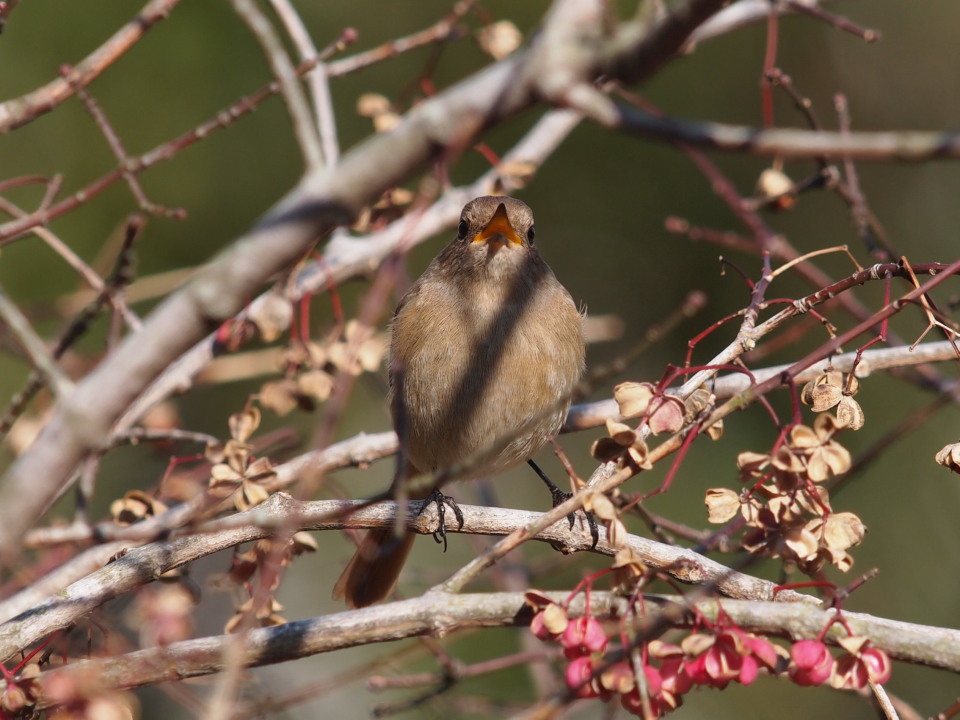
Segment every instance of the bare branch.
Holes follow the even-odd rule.
[[[0,288],[0,317],[26,352],[34,368],[42,374],[47,384],[58,398],[63,399],[73,391],[73,383],[65,373],[57,365],[45,343],[37,335],[29,321],[23,314],[15,303]]]
[[[70,626],[85,614],[109,600],[155,579],[167,571],[197,559],[246,542],[270,537],[278,531],[384,527],[393,526],[396,515],[396,504],[389,503],[368,504],[356,501],[331,501],[299,502],[284,493],[277,493],[264,503],[248,511],[200,526],[197,534],[189,534],[167,542],[156,542],[131,550],[106,566],[75,582],[42,602],[0,625],[0,657],[6,658],[57,630]],[[659,543],[637,536],[628,536],[629,545],[652,567],[661,568],[682,582],[697,584],[709,583],[731,597],[767,600],[776,597],[781,601],[817,601],[791,591],[775,592],[776,585],[735,571],[689,550]],[[563,514],[548,521],[556,512],[544,514],[523,511],[461,505],[465,522],[461,529],[454,518],[447,519],[447,531],[487,535],[515,534],[518,527],[542,526],[530,539],[565,546],[572,549],[590,550],[592,541],[588,533],[570,529]],[[409,503],[408,529],[423,534],[431,534],[437,529],[434,515],[416,515],[422,503]],[[595,552],[612,556],[615,551],[602,534]]]
[[[762,129],[657,116],[629,107],[615,104],[603,97],[578,94],[570,106],[606,128],[644,137],[683,143],[700,148],[795,159],[852,159],[877,162],[904,161],[914,162],[960,158],[960,133],[923,131],[839,132],[792,129]]]
[[[110,658],[80,661],[40,675],[41,684],[51,683],[56,676],[90,677],[91,672],[105,688],[135,687],[221,672],[233,652],[239,651],[242,667],[262,666],[356,646],[420,636],[444,636],[459,629],[526,626],[533,614],[522,593],[500,593],[451,596],[442,592],[431,592],[422,597],[253,630],[238,636],[216,636],[174,643],[164,648],[142,650]],[[960,672],[960,631],[887,620],[863,614],[844,612],[842,616],[854,633],[870,638],[872,644],[899,659]],[[694,603],[698,615],[714,623],[722,611],[738,628],[794,639],[814,639],[836,614],[834,610],[822,610],[808,604],[723,600],[705,600]],[[673,596],[646,596],[642,623],[649,626],[662,619],[672,624],[689,625],[695,620],[689,601]],[[590,614],[599,619],[624,617],[627,601],[605,592],[593,592],[590,597]],[[584,611],[582,594],[569,603],[570,617],[579,617]],[[835,625],[825,638],[833,643],[846,632]],[[544,593],[563,603],[567,593]]]
[[[769,16],[771,4],[768,0],[738,0],[711,18],[696,30],[691,37],[690,46],[731,32],[745,25],[766,20]],[[840,29],[850,32],[870,43],[879,39],[879,33],[873,30],[865,30],[841,17],[827,13],[822,8],[823,0],[790,0],[775,3],[778,12],[785,14],[792,12],[807,14],[829,22]]]
[[[231,0],[234,8],[256,37],[280,86],[280,91],[291,117],[294,134],[297,139],[305,165],[305,173],[318,172],[324,166],[324,158],[304,94],[293,65],[271,23],[252,0]]]
[[[0,133],[6,133],[29,122],[52,109],[73,95],[72,85],[86,87],[110,65],[118,59],[137,42],[156,24],[168,16],[180,0],[150,0],[138,15],[125,25],[100,47],[72,68],[69,79],[59,78],[24,96],[3,102],[0,106]]]
[[[324,164],[331,166],[335,165],[339,158],[339,145],[326,65],[322,62],[305,75],[310,88],[313,104],[313,108]],[[301,62],[320,56],[305,25],[290,0],[270,0],[270,4],[285,28],[287,33],[297,48]]]

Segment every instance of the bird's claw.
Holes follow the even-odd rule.
[[[446,505],[453,511],[458,523],[458,527],[462,528],[464,524],[464,516],[457,503],[452,497],[442,494],[438,489],[434,489],[425,499],[417,515],[422,514],[426,508],[432,504],[436,504],[438,519],[438,525],[437,529],[433,534],[433,538],[438,544],[443,543],[445,553],[447,549],[447,537],[445,527],[445,521]]]
[[[580,509],[587,521],[592,540],[591,549],[595,549],[599,541],[599,527],[593,514],[585,510]],[[563,491],[555,486],[551,488],[552,506],[556,507],[572,497],[572,493]],[[573,530],[576,518],[576,512],[566,515],[570,530]]]

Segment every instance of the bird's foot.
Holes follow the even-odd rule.
[[[447,505],[453,511],[458,523],[459,528],[463,528],[464,520],[463,514],[457,503],[452,497],[442,494],[438,489],[434,489],[425,499],[418,514],[422,514],[426,508],[432,504],[436,504],[438,519],[438,528],[433,534],[433,538],[438,544],[443,543],[445,553],[447,549],[447,538],[445,528],[445,515]]]
[[[592,541],[591,548],[595,549],[599,541],[599,528],[593,513],[587,511],[581,508],[580,511],[586,519],[590,532]],[[551,489],[552,501],[552,506],[555,508],[572,497],[573,493],[563,491],[555,486]],[[571,531],[574,526],[576,518],[576,512],[566,515]]]
[[[549,478],[532,459],[527,461],[530,466],[547,486],[551,494],[552,500],[552,507],[556,507],[572,497],[572,493],[563,491],[554,483]],[[599,541],[599,529],[595,518],[592,513],[581,509],[581,511],[586,518],[590,532],[592,540],[591,548],[595,548]],[[572,513],[566,516],[571,530],[574,528],[576,513]]]

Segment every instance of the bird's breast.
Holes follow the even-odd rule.
[[[422,471],[433,471],[451,466],[479,453],[474,466],[465,476],[483,475],[505,469],[528,459],[559,429],[569,404],[568,396],[583,370],[582,320],[567,291],[555,282],[505,293],[500,289],[465,296],[461,289],[419,294],[416,301],[405,305],[394,321],[390,363],[395,385],[399,390],[392,404],[396,428],[404,428],[410,461]]]

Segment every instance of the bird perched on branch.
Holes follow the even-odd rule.
[[[435,259],[400,301],[392,321],[389,366],[392,416],[408,466],[395,480],[394,497],[400,496],[398,484],[415,475],[455,469],[456,479],[472,478],[501,472],[531,459],[559,430],[569,408],[572,392],[583,371],[585,354],[581,315],[568,291],[562,286],[534,246],[534,217],[528,205],[509,197],[486,196],[465,205],[455,238]],[[334,598],[343,598],[350,607],[364,607],[389,595],[412,545],[414,533],[397,537],[392,527],[370,530],[334,587]],[[428,490],[402,495],[417,498],[427,496]]]

